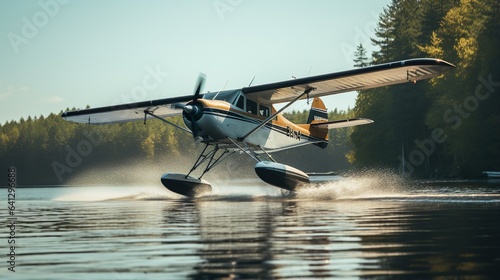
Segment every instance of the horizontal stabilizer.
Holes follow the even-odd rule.
[[[374,122],[374,121],[369,119],[363,118],[352,118],[350,119],[338,120],[311,124],[311,129],[312,127],[319,128],[335,129],[338,128],[349,127],[361,125],[370,124]]]

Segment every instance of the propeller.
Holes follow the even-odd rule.
[[[197,84],[193,98],[193,103],[197,101],[197,99],[199,99],[201,91],[203,88],[206,78],[205,74],[201,73],[200,73],[198,77]]]
[[[201,104],[197,103],[197,101],[200,97],[206,79],[205,75],[201,73],[198,78],[197,83],[193,97],[192,101],[185,105],[183,104],[174,104],[175,108],[183,109],[183,113],[184,117],[190,121],[192,130],[193,138],[197,141],[200,139],[199,134],[199,128],[197,122],[201,117],[203,113],[203,109]]]
[[[200,94],[203,88],[206,78],[207,77],[203,74],[201,72],[198,78],[197,83],[191,104],[195,103],[200,97]],[[181,103],[175,103],[171,105],[173,106],[172,107],[176,109],[183,109],[183,111],[186,107],[187,106],[192,106]],[[189,109],[187,110],[191,111],[193,110]]]

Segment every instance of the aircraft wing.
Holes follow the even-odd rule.
[[[191,94],[190,96],[186,96],[153,100],[118,105],[87,109],[64,112],[62,116],[65,120],[79,123],[94,124],[105,124],[116,123],[140,120],[144,120],[145,116],[145,111],[150,112],[159,117],[168,117],[182,114],[182,109],[176,108],[175,104],[185,104],[194,98]],[[147,115],[148,119],[153,117]]]
[[[414,82],[435,77],[455,67],[454,65],[442,60],[427,58],[419,58],[371,66],[340,72],[302,78],[279,82],[246,87],[241,90],[249,97],[265,104],[271,104],[291,101],[304,92],[307,88],[314,88],[309,94],[309,98],[319,97],[347,92],[367,89],[408,82]],[[303,99],[308,97],[304,96]]]

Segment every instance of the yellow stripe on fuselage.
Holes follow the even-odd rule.
[[[281,127],[292,132],[297,132],[301,134],[301,135],[313,137],[325,140],[326,142],[328,139],[328,129],[311,128],[309,124],[296,124],[292,122],[285,118],[282,114],[278,114],[271,122],[273,125]],[[256,115],[249,112],[245,112],[244,110],[231,106],[228,102],[220,100],[213,100],[201,99],[197,100],[203,104],[204,108],[211,109],[217,109],[223,111],[230,112],[241,115],[260,122],[265,120],[268,116]],[[276,111],[274,106],[270,107],[273,115]]]

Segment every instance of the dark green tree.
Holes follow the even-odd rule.
[[[498,158],[500,154],[498,134],[489,132],[500,131],[500,114],[498,109],[500,105],[500,99],[497,94],[500,76],[498,63],[499,33],[499,1],[464,0],[449,10],[443,18],[438,29],[432,34],[431,42],[421,49],[431,56],[439,56],[455,63],[457,67],[453,75],[446,75],[442,78],[434,80],[433,91],[445,93],[434,99],[426,121],[430,127],[444,130],[447,137],[444,150],[445,156],[453,159],[451,166],[446,167],[449,174],[471,177],[479,176],[482,170],[496,170],[500,169]]]
[[[427,81],[422,81],[415,85],[411,84],[406,84],[368,90],[360,92],[357,99],[355,110],[357,116],[372,118],[376,122],[369,126],[356,127],[350,138],[354,145],[354,153],[350,156],[350,160],[360,166],[400,168],[402,160],[402,150],[409,151],[416,149],[416,141],[426,138],[430,132],[425,122],[425,117],[430,105],[430,100],[425,94],[429,86]],[[423,37],[422,35],[424,2],[416,0],[394,0],[381,13],[376,31],[376,38],[372,39],[373,44],[380,49],[372,54],[374,63],[380,63],[404,59],[408,59],[422,56],[422,50],[418,47]],[[428,175],[431,171],[430,158],[425,158],[425,164],[421,164],[417,170],[418,175]]]
[[[356,51],[354,54],[354,67],[365,67],[369,65],[369,60],[367,56],[367,52],[366,50],[361,43],[357,46]]]

